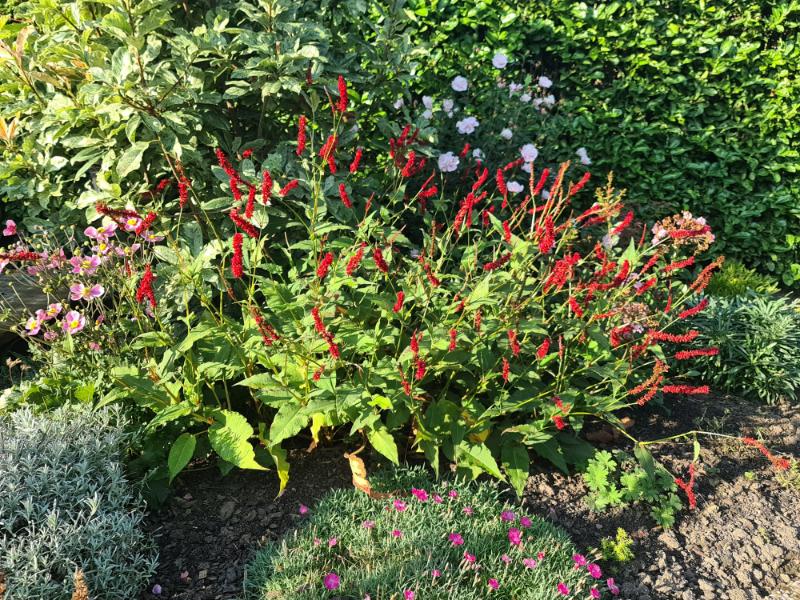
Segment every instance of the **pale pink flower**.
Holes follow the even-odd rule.
[[[615,582],[613,578],[609,578],[605,581],[612,595],[619,595],[620,591],[619,587],[615,584]]]
[[[331,548],[337,545],[338,543],[338,539],[335,537],[331,537],[328,541],[328,547]]]
[[[71,310],[65,316],[62,324],[62,328],[65,332],[72,333],[79,333],[85,326],[85,317],[77,311]]]
[[[14,220],[8,219],[5,224],[5,228],[3,230],[3,235],[7,237],[15,235],[17,232],[17,226]]]
[[[101,264],[101,261],[99,257],[94,255],[86,257],[78,255],[79,256],[73,256],[69,261],[73,268],[70,273],[82,275],[93,275]]]
[[[110,223],[110,224],[96,228],[92,226],[87,227],[84,231],[84,233],[88,238],[99,241],[106,241],[115,234],[117,227],[116,223]]]
[[[156,243],[162,241],[164,238],[164,236],[158,235],[149,230],[147,230],[140,235],[146,241],[152,243]]]
[[[474,512],[471,506],[465,506],[463,509],[463,513],[469,516],[471,516]]]
[[[452,499],[454,499],[458,498],[458,492],[455,490],[451,490],[448,492],[448,496]]]
[[[136,231],[141,224],[142,220],[137,217],[128,217],[124,222],[123,226],[125,230],[129,232]]]
[[[46,341],[54,341],[58,336],[58,334],[54,331],[46,331],[43,336]]]
[[[305,515],[309,512],[309,508],[305,505],[304,504],[300,504],[298,511],[300,515]]]
[[[522,562],[525,567],[529,569],[533,569],[537,567],[537,562],[535,559],[531,558],[524,558]]]
[[[438,504],[440,504],[443,502],[443,498],[439,495],[438,494],[434,494],[433,497],[433,501]]]
[[[339,588],[340,584],[340,578],[335,572],[331,572],[324,576],[323,581],[325,588],[329,590],[335,590]]]
[[[451,81],[451,86],[454,91],[461,92],[466,91],[468,87],[468,81],[465,77],[461,76],[457,76]]]
[[[407,504],[400,500],[394,500],[393,503],[394,508],[399,512],[404,512],[407,508]]]
[[[92,300],[101,297],[104,293],[104,287],[99,284],[89,287],[85,286],[81,283],[75,283],[70,286],[70,299],[74,301],[83,300]]]
[[[433,578],[437,578],[441,576],[441,571],[438,569],[433,569],[431,572],[432,579]]]
[[[96,352],[101,350],[101,345],[98,343],[93,341],[88,343],[88,346],[91,350]]]
[[[375,521],[371,520],[366,520],[362,522],[362,527],[366,529],[370,530],[374,528],[376,524]]]
[[[42,323],[42,319],[37,316],[32,316],[25,322],[25,328],[28,335],[34,336],[38,334],[41,328]]]
[[[492,59],[492,63],[495,68],[499,69],[503,69],[507,66],[508,62],[508,57],[501,53],[496,53]]]
[[[511,557],[506,554],[501,555],[501,559],[504,563],[508,564],[512,561]]]

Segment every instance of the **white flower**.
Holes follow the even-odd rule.
[[[546,106],[553,106],[555,103],[555,99],[554,95],[550,94],[542,99],[542,103]]]
[[[535,161],[538,156],[538,150],[534,144],[528,143],[523,146],[520,150],[520,153],[525,163],[529,163]]]
[[[550,192],[547,190],[542,190],[541,193],[542,198],[546,200],[548,200],[550,197]]]
[[[516,83],[512,82],[509,86],[509,91],[510,95],[514,94],[514,93],[518,92],[524,88],[524,84]]]
[[[474,117],[470,116],[463,119],[459,121],[457,121],[456,126],[459,133],[464,134],[472,134],[479,125],[479,121]]]
[[[521,167],[521,170],[525,171],[527,173],[531,173],[531,164],[533,163],[523,163]]]
[[[472,153],[473,158],[480,160],[485,158],[485,155],[483,151],[479,148],[475,148]]]
[[[520,100],[525,103],[526,103],[530,102],[532,98],[530,94],[526,93],[525,93],[520,96]]]
[[[581,147],[576,151],[576,155],[579,157],[580,161],[583,165],[591,165],[592,162],[588,155],[587,151],[585,147]]]
[[[404,101],[403,98],[399,98],[399,99],[395,101],[393,107],[397,110],[401,109],[404,105]]]
[[[504,128],[500,133],[501,137],[507,140],[510,140],[513,136],[513,132],[508,128]]]
[[[507,187],[508,191],[515,194],[520,192],[524,190],[523,185],[515,181],[510,181],[507,183]]]
[[[459,157],[455,155],[451,152],[447,152],[447,153],[440,155],[438,159],[438,166],[441,172],[451,172],[455,171],[458,167],[459,163]]]
[[[451,85],[452,89],[457,92],[463,92],[467,90],[468,86],[468,82],[466,78],[462,76],[457,76],[452,80]]]
[[[507,66],[508,62],[508,57],[501,53],[496,53],[493,58],[492,61],[493,66],[498,69],[503,69]]]
[[[431,111],[433,103],[433,98],[429,96],[423,96],[422,99],[422,103],[425,108]]]
[[[538,81],[538,85],[543,89],[547,89],[551,87],[553,83],[552,80],[545,76],[540,76]]]
[[[612,249],[616,242],[616,236],[611,237],[610,233],[603,236],[601,242],[602,246],[607,249]]]
[[[433,116],[433,114],[432,110],[425,110],[422,115],[424,119],[430,120]]]
[[[543,99],[541,98],[535,98],[533,101],[533,106],[536,108],[540,108],[543,103]]]
[[[446,112],[448,116],[452,116],[454,108],[454,101],[451,99],[445,99],[442,104],[442,109]]]

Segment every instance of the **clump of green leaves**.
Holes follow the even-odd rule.
[[[591,507],[599,511],[612,507],[638,502],[643,502],[651,507],[651,516],[661,526],[667,528],[674,524],[676,512],[682,507],[682,503],[676,493],[677,489],[674,479],[664,468],[656,464],[651,455],[641,447],[636,447],[633,457],[621,451],[617,451],[613,454],[607,451],[599,451],[589,460],[583,477],[590,490],[588,499]]]
[[[587,592],[592,583],[585,569],[575,569],[571,556],[577,552],[564,531],[537,517],[525,517],[502,500],[497,484],[475,483],[465,485],[448,481],[432,482],[421,470],[401,472],[398,478],[383,476],[382,484],[373,479],[376,488],[390,497],[374,498],[355,490],[336,490],[323,498],[297,532],[260,550],[245,572],[245,599],[250,600],[315,600],[323,598],[402,598],[408,589],[419,598],[436,600],[494,598],[529,600],[548,600],[557,596],[556,586],[563,581],[574,593]],[[322,579],[331,572],[339,578],[338,589],[326,590]],[[515,529],[521,536],[520,545],[509,542],[509,529]],[[412,487],[427,493],[426,501],[410,494]],[[489,579],[497,579],[498,590],[490,588]],[[474,565],[464,553],[475,556]]]
[[[800,393],[800,301],[780,296],[761,296],[751,293],[743,297],[713,299],[706,310],[698,316],[697,325],[701,333],[701,344],[719,348],[719,355],[710,357],[702,357],[692,365],[704,381],[725,392],[757,397],[768,404],[774,404],[782,398],[795,403]]]
[[[777,284],[773,278],[759,273],[734,260],[726,260],[721,270],[713,275],[706,289],[707,293],[712,296],[729,298],[742,296],[751,291],[764,294],[775,294],[778,290]]]
[[[622,563],[630,561],[635,557],[632,549],[633,541],[627,532],[622,528],[618,528],[614,538],[606,537],[601,540],[601,551],[604,559],[608,561],[614,561]]]

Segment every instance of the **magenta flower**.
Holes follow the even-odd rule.
[[[458,498],[458,492],[455,490],[451,490],[448,492],[448,496],[452,499],[454,499]]]
[[[539,552],[537,553],[537,557],[540,561],[541,560],[545,557],[545,553],[543,552]]]
[[[405,590],[404,593],[404,600],[415,600],[415,592],[411,590]]]
[[[397,529],[394,529],[392,532],[392,536],[396,538],[400,538],[403,537],[403,532]]]
[[[331,572],[324,576],[323,582],[326,589],[331,590],[335,590],[339,588],[340,584],[340,578],[335,572]]]
[[[89,342],[88,346],[91,350],[96,352],[101,350],[101,346],[99,343],[92,341],[93,342]]]
[[[374,528],[376,524],[375,521],[371,520],[366,520],[362,522],[362,527],[366,529],[370,530]]]
[[[463,509],[463,513],[469,516],[473,515],[474,512],[471,506],[465,506]]]
[[[569,595],[569,589],[565,583],[564,582],[560,582],[557,586],[557,591],[561,594],[565,596]]]
[[[416,497],[419,501],[424,502],[428,500],[428,494],[425,490],[421,489],[412,488],[411,491],[412,495]]]
[[[97,228],[90,226],[85,229],[84,233],[88,238],[99,241],[106,241],[115,234],[117,227],[116,223],[113,222],[108,225]]]
[[[309,508],[305,505],[300,503],[298,511],[300,515],[305,515],[309,512]]]
[[[85,317],[78,312],[73,310],[68,312],[65,316],[62,324],[62,328],[65,332],[72,333],[79,333],[85,326]]]
[[[155,584],[152,589],[152,594],[157,596],[162,594],[162,588],[159,584]]]
[[[321,539],[316,537],[315,537],[313,541],[313,545],[315,546],[319,546],[321,543]]]
[[[440,504],[443,502],[443,498],[440,495],[436,494],[433,497],[433,501],[438,504]]]
[[[587,560],[586,559],[583,555],[579,554],[574,554],[572,558],[575,564],[575,569],[577,569],[586,565],[587,564]]]
[[[499,587],[499,582],[496,578],[492,578],[488,580],[488,583],[489,587],[493,590],[497,590]]]
[[[394,500],[393,505],[395,509],[399,512],[404,512],[407,508],[407,504],[400,500]]]
[[[597,564],[593,563],[586,566],[589,573],[593,578],[598,579],[602,576],[601,568]]]
[[[79,256],[73,256],[69,261],[73,268],[71,273],[81,275],[93,275],[101,263],[100,257],[93,255],[88,257],[77,255]]]
[[[38,334],[40,330],[43,321],[38,315],[39,311],[37,311],[37,316],[32,316],[26,321],[25,326],[26,331],[28,335],[34,336]]]
[[[141,224],[142,220],[137,217],[127,217],[123,225],[125,230],[129,232],[137,230]]]
[[[338,539],[335,537],[331,537],[328,541],[328,547],[331,548],[337,545],[338,543]]]
[[[521,531],[516,528],[510,528],[508,532],[508,537],[509,541],[512,545],[519,546],[521,545]]]
[[[525,516],[524,516],[520,518],[520,525],[526,528],[528,528],[532,526],[532,521],[529,517]]]
[[[470,564],[474,564],[476,561],[476,556],[465,551],[464,554],[464,560]]]
[[[620,591],[619,587],[615,584],[615,582],[613,578],[609,578],[605,581],[612,595],[619,595]]]
[[[448,538],[452,545],[455,546],[459,546],[464,544],[464,541],[461,535],[457,533],[451,533]]]
[[[43,336],[46,341],[53,341],[58,338],[58,334],[54,331],[46,331]]]
[[[431,575],[433,578],[437,578],[441,576],[441,571],[438,569],[434,569],[431,571]]]
[[[75,283],[70,286],[70,299],[74,301],[83,300],[92,300],[101,297],[104,293],[104,287],[99,284],[89,287],[85,286],[81,283]]]
[[[5,228],[3,230],[3,235],[7,237],[15,235],[17,232],[17,227],[16,223],[12,220],[8,219],[5,224]]]
[[[501,514],[501,520],[504,522],[511,522],[515,520],[516,518],[514,511],[510,511],[506,510],[508,511],[503,511]]]
[[[532,569],[536,568],[537,564],[536,560],[532,558],[524,558],[522,562],[525,567],[529,569]]]
[[[590,590],[590,597],[593,599],[597,600],[601,598],[601,595],[599,591],[596,587],[592,587]]]
[[[501,559],[505,564],[509,564],[512,560],[511,557],[506,554],[501,555]]]

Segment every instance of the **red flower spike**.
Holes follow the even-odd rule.
[[[179,205],[181,209],[185,207],[188,201],[189,197],[189,189],[191,186],[189,180],[185,176],[181,176],[178,183],[179,201]]]
[[[250,219],[252,218],[254,211],[255,204],[256,188],[248,183],[249,192],[248,193],[248,198],[245,209],[245,218]]]
[[[706,385],[700,386],[678,385],[668,385],[661,388],[663,393],[693,395],[706,395],[710,393],[710,388]]]
[[[343,76],[339,75],[337,84],[339,96],[338,104],[337,104],[336,108],[338,112],[343,113],[347,110],[348,102],[347,84]]]
[[[496,181],[497,187],[501,194],[506,197],[508,193],[507,186],[504,177],[503,170],[499,168],[496,172]]]
[[[417,333],[418,332],[414,331],[411,337],[410,342],[410,347],[412,354],[416,357],[419,353],[419,338],[417,338]]]
[[[520,350],[520,345],[517,337],[517,333],[513,330],[508,330],[507,334],[511,350],[514,357],[519,356]]]
[[[426,371],[426,364],[424,360],[418,358],[416,362],[416,370],[415,377],[418,381],[423,379],[425,375]]]
[[[146,216],[139,224],[135,231],[136,235],[140,235],[144,232],[148,230],[154,223],[157,217],[157,213],[150,211]]]
[[[698,349],[680,351],[675,354],[675,359],[680,360],[686,360],[702,356],[714,356],[719,354],[719,349],[716,347],[712,347],[708,348]]]
[[[242,157],[245,159],[251,158],[253,154],[253,149],[249,148],[242,152]]]
[[[689,480],[686,482],[679,478],[675,478],[676,485],[683,490],[686,494],[690,510],[696,509],[696,497],[693,490],[695,479],[695,474],[694,463],[690,463],[689,468]]]
[[[475,313],[474,318],[474,328],[477,333],[480,333],[482,320],[482,312],[479,308]]]
[[[284,197],[290,192],[298,186],[299,182],[296,178],[290,181],[278,192],[279,196]]]
[[[340,199],[346,208],[352,208],[352,203],[347,193],[345,183],[340,183],[338,187]]]
[[[550,344],[550,338],[545,338],[540,345],[537,350],[536,355],[539,360],[544,359],[547,355],[549,350]]]
[[[154,278],[150,264],[146,265],[144,273],[140,281],[136,294],[136,299],[137,303],[142,304],[144,300],[148,301],[153,309],[156,307],[156,301],[152,285]]]
[[[682,320],[688,318],[692,317],[696,315],[707,307],[708,303],[708,298],[703,298],[700,303],[693,307],[685,310],[678,314],[678,318]]]
[[[697,338],[699,334],[699,330],[691,330],[683,334],[672,334],[662,331],[650,330],[647,335],[654,341],[676,343],[688,343]]]
[[[535,196],[542,190],[549,175],[549,169],[545,168],[542,172],[540,178],[532,192],[532,195]]]
[[[272,177],[268,170],[264,170],[262,177],[262,184],[261,189],[262,203],[265,205],[269,205],[272,191],[273,183]]]
[[[367,244],[363,242],[356,252],[350,259],[347,264],[345,271],[348,276],[352,276],[353,273],[358,267],[363,258],[365,248]]]
[[[352,174],[356,173],[359,167],[363,154],[363,150],[360,146],[356,151],[355,155],[351,163],[348,171]]]
[[[237,209],[234,208],[230,210],[229,216],[236,226],[237,226],[249,236],[257,239],[259,236],[259,230],[251,223],[240,216]]]
[[[504,241],[508,244],[511,240],[512,235],[508,221],[509,220],[505,220],[502,224],[503,229],[504,233]]]
[[[502,375],[504,382],[508,382],[510,370],[510,365],[507,359],[508,358],[503,357],[502,362]]]
[[[298,124],[297,142],[296,155],[301,156],[305,149],[307,141],[306,135],[307,120],[304,114],[299,117]]]
[[[241,278],[243,274],[243,253],[242,249],[243,241],[242,233],[236,232],[233,237],[232,242],[233,252],[233,256],[231,264],[231,270],[234,277]]]
[[[563,430],[566,426],[565,422],[562,416],[558,415],[553,415],[551,418],[553,421],[556,427],[559,431]]]
[[[250,307],[250,313],[256,323],[263,342],[268,347],[270,346],[275,342],[281,338],[279,336],[272,326],[268,323],[266,321],[256,307]]]
[[[684,260],[674,262],[669,264],[661,268],[664,273],[669,273],[682,268],[694,265],[695,261],[695,256],[691,256]]]
[[[457,339],[457,329],[449,329],[449,342],[448,351],[452,352],[456,349]]]
[[[401,311],[403,306],[405,296],[403,291],[397,291],[396,301],[393,307],[393,313],[397,313]]]
[[[328,273],[334,258],[333,254],[329,251],[323,258],[318,267],[316,271],[316,275],[320,280],[324,280]]]
[[[642,285],[636,290],[636,295],[641,295],[647,292],[650,288],[654,286],[657,281],[657,277],[651,277]]]
[[[373,259],[378,270],[385,274],[389,273],[389,268],[383,256],[382,251],[379,247],[375,247],[373,251]]]
[[[584,312],[580,305],[574,297],[570,296],[568,300],[570,308],[575,315],[579,318],[583,317]]]
[[[483,270],[489,272],[496,270],[504,265],[510,260],[511,256],[511,252],[508,252],[496,260],[491,262],[485,263],[483,266]]]
[[[612,230],[611,235],[618,235],[622,233],[631,223],[633,221],[634,215],[633,211],[629,211],[624,218],[622,222],[621,222]]]

